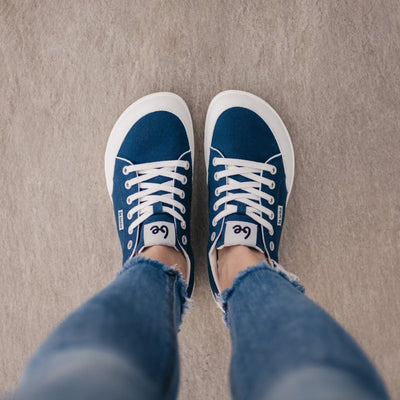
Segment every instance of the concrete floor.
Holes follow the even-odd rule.
[[[180,337],[182,365],[181,399],[228,399],[229,336],[208,289],[205,254],[207,229],[203,222],[207,214],[202,142],[206,107],[213,96],[223,89],[243,89],[264,97],[279,112],[291,133],[296,155],[296,174],[281,245],[281,263],[301,277],[309,296],[328,310],[361,344],[383,375],[394,399],[400,399],[400,334],[399,256],[400,94],[400,4],[397,0],[321,1],[192,1],[72,1],[50,0],[33,1],[1,0],[0,5],[1,132],[0,141],[1,190],[0,195],[1,265],[0,296],[0,392],[12,389],[31,353],[61,319],[111,280],[120,266],[120,250],[103,171],[103,156],[108,135],[118,115],[134,100],[153,91],[173,91],[184,97],[192,112],[196,137],[196,162],[193,210],[193,231],[197,267],[196,276],[195,309],[186,317]]]

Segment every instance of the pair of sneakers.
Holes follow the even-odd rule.
[[[244,245],[262,252],[270,263],[278,262],[278,250],[287,201],[292,187],[294,174],[294,152],[288,131],[277,113],[264,100],[248,92],[230,90],[219,93],[211,102],[208,109],[205,126],[204,149],[209,195],[209,224],[208,267],[211,289],[216,299],[220,294],[217,266],[217,251],[227,246]],[[194,284],[194,265],[190,237],[190,223],[192,184],[194,156],[194,139],[192,121],[188,107],[182,98],[172,93],[163,92],[151,94],[140,99],[127,108],[114,125],[108,141],[105,156],[105,171],[108,190],[113,203],[116,222],[123,255],[123,263],[142,252],[145,248],[155,245],[170,246],[182,252],[187,262],[187,296],[191,297]]]

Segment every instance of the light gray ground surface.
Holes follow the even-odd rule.
[[[0,1],[1,136],[0,141],[1,192],[0,349],[0,392],[12,389],[32,351],[68,313],[111,281],[120,267],[121,255],[103,171],[103,156],[109,132],[120,113],[135,99],[155,91],[173,91],[185,98],[191,110],[195,127],[196,157],[192,231],[196,260],[195,308],[186,316],[180,337],[182,367],[181,400],[228,399],[229,336],[210,294],[206,269],[207,203],[203,149],[203,129],[208,102],[222,89],[242,89],[263,97],[279,112],[291,135],[296,155],[296,174],[281,245],[281,264],[301,277],[309,296],[329,311],[361,344],[383,375],[394,399],[400,399],[399,279],[400,71],[400,4],[397,0],[375,1],[210,1],[67,1],[55,0],[33,1]]]

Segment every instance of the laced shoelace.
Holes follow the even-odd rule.
[[[125,176],[137,171],[137,176],[131,179],[127,179],[125,183],[125,188],[128,189],[135,185],[139,185],[139,190],[135,193],[128,196],[126,200],[128,205],[131,205],[134,201],[138,200],[138,204],[127,212],[127,220],[131,220],[134,214],[138,213],[138,217],[130,225],[127,233],[132,234],[133,230],[149,217],[153,215],[153,205],[159,202],[162,202],[162,211],[170,215],[180,221],[182,229],[186,229],[186,224],[183,216],[186,211],[185,206],[180,202],[174,198],[174,194],[178,195],[181,199],[185,199],[185,191],[174,186],[174,180],[179,180],[184,186],[187,182],[186,176],[175,171],[177,167],[181,167],[187,170],[190,168],[189,162],[182,160],[170,160],[166,161],[153,162],[130,166],[125,166],[122,171]],[[148,182],[149,180],[162,176],[171,179],[161,183]],[[155,194],[158,192],[165,192],[161,194]]]
[[[263,171],[267,171],[273,175],[275,175],[277,171],[276,167],[272,165],[246,160],[214,157],[212,161],[214,166],[222,165],[226,166],[226,169],[215,173],[213,178],[217,181],[222,178],[226,178],[226,184],[215,189],[215,195],[218,197],[221,193],[225,193],[222,197],[215,201],[213,208],[216,212],[221,205],[226,204],[226,207],[215,216],[212,221],[212,225],[215,227],[219,220],[238,211],[238,206],[230,203],[235,202],[239,202],[245,204],[245,214],[264,227],[268,230],[271,236],[274,234],[274,229],[270,222],[262,217],[263,213],[268,215],[269,220],[274,220],[274,212],[260,203],[260,198],[265,199],[271,206],[275,201],[274,197],[261,191],[261,183],[267,186],[271,189],[275,189],[275,182],[271,179],[266,178],[261,176]],[[233,178],[234,175],[244,177],[246,181],[240,181]]]

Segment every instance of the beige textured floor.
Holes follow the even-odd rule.
[[[64,316],[110,281],[120,266],[120,250],[103,172],[103,155],[108,135],[118,115],[134,100],[153,91],[173,91],[183,96],[192,111],[197,145],[193,213],[193,231],[197,268],[196,307],[186,318],[180,338],[182,362],[181,399],[228,399],[229,337],[210,295],[206,273],[206,202],[202,142],[206,109],[211,98],[221,90],[234,88],[250,91],[266,99],[279,112],[291,133],[296,155],[296,176],[281,246],[281,263],[302,277],[310,296],[323,306],[354,335],[374,361],[386,381],[394,399],[400,399],[399,195],[400,155],[400,4],[397,0],[375,1],[320,1],[314,0],[292,1],[144,1],[34,1],[0,1],[1,72],[0,157],[1,300],[0,305],[0,393],[12,388],[32,351]]]

